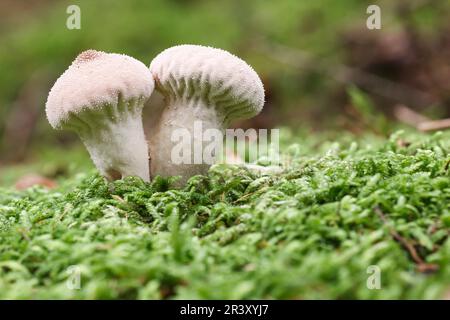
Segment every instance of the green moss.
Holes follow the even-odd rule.
[[[133,178],[109,184],[93,172],[79,175],[64,181],[58,189],[49,191],[36,187],[20,192],[5,188],[0,192],[0,298],[222,298],[229,299],[252,298],[439,298],[450,289],[450,248],[449,231],[450,203],[449,134],[440,133],[430,136],[398,132],[386,140],[380,138],[341,136],[337,142],[316,141],[284,136],[283,156],[291,161],[287,170],[279,175],[257,176],[241,168],[222,165],[212,168],[207,177],[194,176],[183,190],[170,189],[170,180],[157,178],[150,185]],[[424,263],[437,265],[438,270],[428,274],[419,271],[409,252],[392,237],[393,230],[412,244]],[[381,290],[369,290],[366,285],[369,265],[377,265],[381,271]],[[81,273],[81,289],[68,290],[71,266],[76,266]]]

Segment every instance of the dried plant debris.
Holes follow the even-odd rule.
[[[290,137],[290,143],[281,149],[290,160],[282,173],[261,175],[234,165],[217,165],[212,167],[207,176],[194,176],[180,191],[171,187],[176,178],[157,178],[150,183],[131,177],[111,183],[92,173],[83,174],[68,180],[51,190],[36,186],[26,190],[2,189],[0,195],[0,298],[54,298],[145,299],[203,298],[208,299],[274,298],[297,299],[320,298],[345,299],[390,298],[444,298],[450,286],[450,178],[449,163],[450,137],[448,133],[422,134],[397,132],[385,141],[379,137],[360,137],[357,142],[344,136],[333,142],[318,142],[311,136],[307,139]],[[377,266],[380,273],[380,289],[371,288],[368,284],[371,266]]]

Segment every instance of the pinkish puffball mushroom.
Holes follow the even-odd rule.
[[[147,67],[139,61],[126,55],[87,50],[81,53],[55,83],[50,92],[46,104],[46,112],[48,120],[53,128],[75,131],[84,143],[94,163],[101,174],[111,181],[128,176],[137,176],[149,182],[149,162],[148,147],[143,128],[142,119],[142,110],[145,102],[150,96],[154,89],[154,80]]]
[[[211,142],[204,141],[202,133],[194,130],[194,123],[201,122],[203,132],[209,129],[217,129],[223,132],[232,120],[250,118],[256,115],[262,110],[264,103],[264,87],[258,75],[246,62],[226,51],[210,47],[195,45],[180,45],[164,50],[149,64],[156,83],[156,89],[164,96],[166,104],[162,112],[158,127],[154,131],[150,140],[150,149],[156,151],[152,154],[151,169],[151,176],[159,175],[164,176],[182,176],[177,185],[183,184],[190,176],[207,173],[210,163],[174,163],[171,158],[175,145],[173,134],[177,128],[189,133],[190,141],[186,141],[191,147],[200,142],[204,147]]]

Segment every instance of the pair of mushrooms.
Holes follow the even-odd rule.
[[[201,121],[204,129],[213,128],[223,131],[232,120],[239,118],[251,118],[260,112],[264,104],[264,90],[262,82],[254,70],[244,61],[224,50],[196,45],[180,45],[165,50],[152,61],[149,68],[139,61],[126,55],[89,50],[81,53],[58,79],[50,91],[46,105],[47,118],[53,128],[75,131],[81,138],[98,170],[109,180],[116,180],[128,176],[137,176],[146,181],[157,175],[165,176],[181,176],[180,185],[193,175],[206,174],[209,164],[174,164],[171,160],[171,152],[175,144],[171,138],[174,129],[188,129],[193,140],[202,140],[194,131],[194,122]],[[164,97],[165,105],[153,134],[148,143],[144,133],[142,119],[142,112],[144,105],[154,91],[155,87]]]

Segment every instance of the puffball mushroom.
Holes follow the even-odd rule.
[[[211,165],[207,163],[174,163],[171,159],[173,148],[177,145],[172,136],[176,129],[183,129],[190,138],[186,141],[191,147],[198,143],[204,146],[210,143],[204,140],[201,132],[194,130],[194,123],[200,121],[204,132],[208,129],[219,129],[222,133],[232,120],[250,118],[256,115],[262,110],[264,103],[264,87],[258,75],[246,62],[226,51],[219,49],[197,45],[180,45],[164,50],[150,63],[150,70],[154,77],[156,88],[164,97],[166,104],[162,112],[159,124],[155,129],[150,140],[150,149],[156,151],[152,154],[151,169],[151,176],[159,175],[164,176],[182,176],[177,185],[183,184],[190,176],[206,173]]]
[[[145,102],[150,96],[154,89],[154,80],[147,67],[139,61],[126,55],[87,50],[78,55],[71,65],[57,80],[49,93],[46,105],[46,112],[48,120],[52,127],[56,129],[63,129],[75,131],[81,138],[98,170],[109,180],[115,180],[128,176],[137,176],[149,182],[149,162],[148,147],[143,128],[142,119],[142,110]]]

